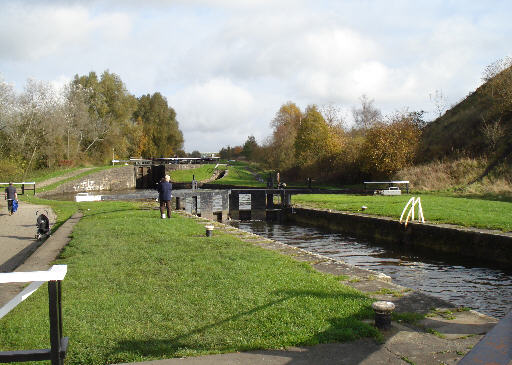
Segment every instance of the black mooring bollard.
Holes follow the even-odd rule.
[[[391,326],[391,314],[395,308],[395,306],[392,302],[384,301],[377,301],[372,304],[372,307],[375,313],[375,326],[380,329],[385,330],[389,329]]]

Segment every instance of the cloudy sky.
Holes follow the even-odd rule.
[[[283,102],[294,101],[302,108],[310,104],[334,104],[343,109],[348,120],[361,95],[366,94],[384,114],[403,109],[428,111],[427,120],[435,116],[435,106],[430,96],[440,91],[447,106],[456,103],[481,84],[481,75],[485,66],[500,58],[511,55],[512,23],[512,2],[487,0],[370,1],[274,0],[181,0],[27,1],[3,0],[0,4],[0,78],[21,90],[29,77],[62,85],[76,75],[95,71],[100,74],[106,69],[120,76],[130,92],[137,96],[160,91],[176,111],[185,139],[185,150],[218,151],[222,146],[242,144],[252,134],[261,143],[271,132],[269,123]]]

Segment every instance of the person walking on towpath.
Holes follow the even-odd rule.
[[[9,186],[5,189],[5,200],[7,200],[8,204],[8,209],[9,215],[13,214],[15,210],[13,209],[14,203],[18,199],[17,195],[16,188],[14,187],[12,182],[9,182]]]
[[[171,199],[172,185],[170,182],[170,176],[165,174],[165,178],[161,180],[157,187],[159,194],[160,210],[162,219],[166,219],[166,215],[164,211],[165,207],[167,211],[167,217],[171,219]]]

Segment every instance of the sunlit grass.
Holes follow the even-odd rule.
[[[195,181],[202,181],[211,178],[215,170],[215,164],[206,164],[208,165],[203,165],[196,168],[183,170],[175,170],[170,173],[171,181],[176,182],[191,182],[195,176]],[[225,169],[225,166],[219,166],[218,169]]]
[[[341,284],[335,276],[318,273],[305,263],[300,263],[274,252],[259,248],[216,230],[211,238],[204,237],[204,227],[191,219],[179,217],[162,221],[157,211],[140,210],[134,203],[81,203],[85,216],[75,229],[72,240],[56,264],[68,264],[68,275],[63,284],[64,335],[71,337],[67,364],[102,364],[248,350],[276,348],[351,340],[361,337],[378,336],[376,329],[360,320],[372,317],[371,300],[362,294]],[[44,287],[0,321],[0,350],[43,348],[48,346],[47,294]]]
[[[420,197],[426,221],[438,223],[446,223],[464,226],[508,231],[512,231],[512,202],[487,200],[482,199],[446,196],[429,193],[430,194],[415,194]],[[316,208],[353,212],[360,212],[363,205],[367,207],[364,213],[369,214],[399,218],[403,209],[411,196],[406,194],[399,196],[363,195],[333,195],[324,194],[320,195],[297,195],[292,197],[292,202]]]
[[[263,179],[266,177],[262,176],[264,172],[257,169],[253,166],[249,168],[249,165],[246,163],[236,162],[238,163],[233,163],[228,167],[228,171],[226,175],[222,178],[212,182],[213,184],[228,185],[232,186],[255,187],[266,187],[266,181],[258,181],[256,175],[260,175]]]

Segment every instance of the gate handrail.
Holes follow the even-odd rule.
[[[0,319],[7,314],[19,304],[26,299],[40,287],[44,283],[50,281],[59,281],[63,280],[67,272],[67,265],[53,265],[49,270],[45,271],[21,272],[0,273],[0,284],[9,283],[20,283],[33,282],[25,288],[21,292],[8,302],[4,306],[0,308]]]
[[[50,337],[51,349],[46,349],[11,351],[6,351],[0,352],[0,363],[51,360],[51,365],[62,365],[66,355],[69,339],[62,336],[62,308],[61,303],[62,289],[61,282],[65,278],[67,271],[67,265],[53,265],[48,271],[20,272],[0,273],[0,283],[21,283],[32,282],[29,285],[0,309],[0,319],[3,317],[38,289],[43,283],[48,282],[50,331]]]

